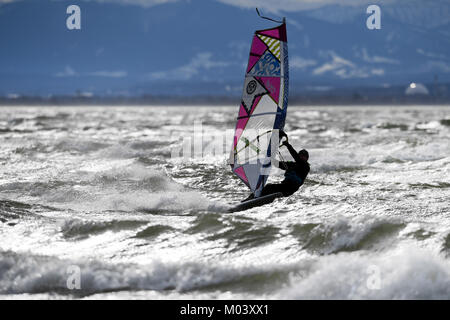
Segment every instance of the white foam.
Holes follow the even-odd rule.
[[[374,253],[362,255],[361,253],[343,253],[319,258],[307,274],[300,277],[293,276],[290,284],[284,289],[279,291],[276,296],[281,299],[450,299],[450,262],[437,254],[429,252],[414,246],[404,246],[381,255]],[[379,284],[377,278],[377,272],[379,272]]]
[[[124,289],[133,290],[154,290],[158,291],[175,290],[175,294],[199,289],[216,284],[227,283],[233,281],[237,282],[244,277],[257,275],[264,271],[271,271],[272,266],[259,267],[254,265],[239,267],[216,263],[205,264],[193,262],[186,262],[174,264],[160,262],[156,260],[145,265],[125,264],[106,264],[95,261],[83,261],[63,260],[42,256],[22,255],[0,252],[0,294],[40,293],[41,292],[64,291],[68,294],[77,293],[67,290],[68,266],[79,266],[81,281],[81,290],[86,294]]]

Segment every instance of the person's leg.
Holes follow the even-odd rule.
[[[294,186],[288,183],[282,183],[281,185],[280,192],[282,192],[284,197],[286,197],[290,196],[295,193],[298,189],[298,186],[297,188]]]
[[[282,193],[284,197],[287,197],[293,194],[295,191],[291,185],[286,183],[282,183],[278,184],[269,184],[264,187],[262,191],[261,196],[263,196],[275,193]]]
[[[267,184],[263,189],[261,193],[261,196],[263,196],[275,193],[282,192],[283,192],[283,188],[282,184]]]
[[[288,184],[282,183],[280,184],[267,184],[263,189],[261,193],[260,197],[276,193],[282,193],[284,197],[289,196],[293,193],[291,189]],[[254,199],[254,195],[252,192],[249,197],[241,201],[242,202],[248,201],[249,200]]]

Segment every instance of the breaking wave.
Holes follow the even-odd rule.
[[[187,262],[177,264],[155,261],[146,265],[122,264],[107,264],[96,261],[89,262],[65,260],[43,256],[35,256],[27,254],[18,254],[10,252],[0,252],[0,294],[39,293],[46,292],[82,296],[105,292],[149,290],[163,291],[172,290],[179,292],[187,292],[207,288],[220,290],[221,287],[229,289],[254,282],[261,284],[276,283],[281,279],[287,282],[292,266],[281,267],[248,265],[241,267],[236,267],[224,265],[205,265],[201,263]],[[72,266],[76,266],[80,269],[81,290],[69,290],[67,284]],[[254,289],[260,289],[259,285]]]
[[[277,297],[284,299],[446,299],[450,299],[450,263],[440,256],[413,246],[405,246],[387,252],[382,256],[371,253],[363,255],[352,253],[342,253],[325,257],[313,263],[307,275],[297,277],[293,276],[289,285],[278,293]]]

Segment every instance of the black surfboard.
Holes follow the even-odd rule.
[[[271,203],[272,202],[277,198],[281,197],[284,195],[281,193],[273,193],[275,194],[271,194],[253,199],[245,201],[241,203],[236,206],[229,209],[229,212],[236,212],[246,210],[255,207],[260,206]]]

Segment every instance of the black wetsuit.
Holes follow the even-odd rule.
[[[295,161],[280,162],[280,169],[285,170],[285,178],[281,183],[277,184],[268,184],[262,189],[261,196],[280,192],[283,193],[283,196],[289,196],[296,192],[304,182],[310,170],[310,166],[308,162],[302,159],[299,155],[291,145],[287,143],[286,145],[291,155]]]

